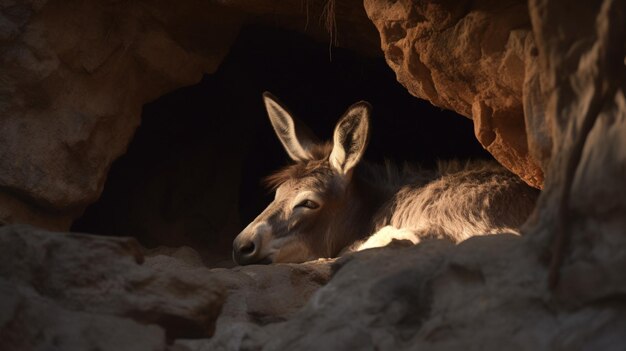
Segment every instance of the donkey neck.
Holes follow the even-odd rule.
[[[401,190],[408,186],[412,187],[424,185],[439,177],[439,171],[428,169],[423,169],[418,165],[411,165],[405,164],[401,169],[390,162],[386,160],[383,164],[375,164],[362,161],[356,169],[353,176],[353,180],[355,191],[355,198],[359,199],[362,206],[360,210],[362,214],[360,218],[364,221],[368,221],[368,227],[369,233],[361,234],[358,240],[372,233],[389,224],[394,211],[395,211]]]
[[[376,202],[381,206],[395,195],[401,187],[408,182],[406,172],[402,172],[394,165],[387,161],[383,164],[377,164],[366,161],[362,161],[356,168],[353,177],[353,182],[355,186],[364,197],[369,198]]]
[[[356,240],[362,239],[371,234],[376,224],[376,220],[380,213],[385,208],[387,203],[392,199],[400,187],[399,180],[399,175],[396,170],[390,167],[390,165],[383,166],[372,164],[363,160],[356,168],[354,172],[350,187],[351,194],[355,216],[355,222],[357,235]]]

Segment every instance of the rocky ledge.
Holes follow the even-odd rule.
[[[52,349],[57,350],[164,350],[175,340],[181,338],[209,338],[220,325],[246,322],[260,325],[288,319],[304,304],[310,295],[328,280],[330,270],[327,262],[292,265],[258,266],[230,269],[210,269],[204,266],[196,253],[192,249],[184,248],[173,251],[169,255],[145,253],[134,239],[105,237],[74,233],[58,233],[43,231],[27,226],[7,226],[0,229],[0,350]]]
[[[505,345],[511,350],[611,349],[626,343],[626,308],[602,300],[574,309],[554,300],[546,285],[547,267],[538,257],[536,247],[525,238],[509,235],[477,237],[456,245],[441,241],[426,242],[416,246],[399,245],[360,252],[335,260],[322,260],[310,263],[239,267],[232,269],[210,269],[204,266],[196,253],[188,248],[148,254],[133,239],[104,237],[73,233],[52,233],[25,226],[8,226],[0,229],[0,349],[5,350],[41,349],[158,350],[258,350],[421,349],[498,349]]]

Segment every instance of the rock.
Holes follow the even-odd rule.
[[[144,350],[148,351],[165,349],[166,345],[165,333],[161,328],[155,325],[146,325],[126,318],[103,314],[97,314],[75,311],[58,306],[54,301],[39,295],[31,289],[12,285],[0,278],[0,349],[8,351],[44,349],[49,350],[82,350],[93,349],[114,351],[119,350]]]
[[[626,285],[619,277],[626,265],[624,229],[626,225],[625,150],[626,81],[624,74],[626,10],[622,1],[595,1],[568,7],[567,16],[563,15],[564,2],[557,0],[535,0],[527,4],[521,1],[493,2],[489,1],[473,2],[421,1],[413,2],[365,1],[366,10],[381,34],[382,47],[389,64],[396,72],[399,80],[410,92],[439,106],[452,109],[473,119],[477,138],[500,162],[537,188],[543,186],[543,172],[548,174],[543,197],[527,231],[537,234],[538,240],[552,256],[552,283],[562,273],[559,294],[571,304],[579,304],[626,291]],[[562,271],[558,268],[570,245],[575,249],[565,260]]]
[[[212,276],[220,282],[229,292],[227,300],[223,307],[222,312],[217,322],[217,330],[227,329],[238,323],[253,323],[259,325],[263,325],[286,320],[292,317],[309,299],[312,294],[329,281],[330,277],[330,267],[332,260],[320,260],[301,264],[254,265],[227,269],[211,269]]]
[[[528,38],[531,34],[526,1],[517,0],[498,2],[486,0],[475,2],[461,1],[382,1],[366,0],[364,4],[368,15],[379,31],[383,50],[388,64],[396,73],[398,81],[406,87],[410,93],[443,108],[450,109],[473,119],[476,136],[483,146],[502,164],[533,186],[541,188],[543,184],[543,173],[539,161],[529,154],[522,101],[523,84],[525,77],[525,52]]]
[[[106,237],[73,233],[52,233],[26,226],[6,226],[0,229],[0,337],[0,348],[4,350],[55,347],[66,350],[98,348],[112,350],[124,343],[123,349],[152,350],[164,349],[166,340],[210,337],[216,328],[230,330],[233,325],[251,323],[262,325],[288,319],[305,304],[310,296],[330,278],[330,261],[324,260],[302,264],[239,267],[235,269],[210,269],[204,266],[197,252],[189,248],[150,250],[146,257],[142,253],[143,249],[133,239]]]
[[[559,0],[534,0],[529,3],[538,57],[532,63],[535,76],[528,78],[529,85],[540,83],[542,89],[527,101],[528,106],[541,101],[529,114],[529,120],[534,121],[536,152],[546,154],[547,177],[546,188],[537,208],[537,217],[527,230],[533,233],[538,244],[551,254],[552,271],[551,281],[561,302],[577,307],[623,295],[626,289],[623,273],[626,268],[626,126],[626,47],[626,4],[622,1],[599,1],[579,3],[568,7],[568,16],[563,18],[561,9],[566,3]]]
[[[227,298],[217,322],[216,333],[224,336],[219,343],[219,348],[238,350],[242,348],[242,339],[250,329],[262,332],[261,326],[289,320],[306,304],[310,297],[330,279],[332,260],[322,260],[300,264],[255,265],[227,269],[221,268],[211,270],[211,276],[218,281],[228,292]],[[175,340],[174,349],[182,351],[200,349],[214,350],[217,344],[205,339],[186,339],[182,338]],[[182,263],[166,256],[158,256],[159,265],[179,265]],[[148,258],[147,265],[155,264],[154,258]],[[174,255],[182,255],[177,250]]]
[[[374,249],[356,253],[337,262],[332,280],[314,294],[306,306],[289,320],[264,326],[251,323],[241,323],[229,328],[219,329],[211,340],[180,340],[175,343],[187,350],[302,350],[337,349],[406,350],[424,349],[445,350],[498,350],[503,348],[515,350],[581,349],[593,346],[616,351],[624,344],[626,309],[605,305],[595,305],[576,311],[566,311],[553,304],[545,281],[546,269],[536,258],[533,247],[524,239],[510,234],[471,238],[457,246],[441,241],[426,242],[414,247]]]
[[[36,296],[54,301],[60,308],[90,314],[109,315],[127,318],[143,324],[156,324],[164,328],[169,337],[194,337],[211,335],[225,298],[225,291],[218,281],[212,278],[207,269],[158,269],[142,263],[144,259],[139,246],[133,239],[100,237],[81,234],[55,234],[24,226],[7,226],[0,229],[0,277],[21,289],[30,289]]]
[[[197,272],[196,276],[205,275],[210,277],[214,285],[218,286],[226,292],[226,299],[221,309],[219,318],[217,322],[218,329],[234,323],[251,322],[261,325],[288,319],[307,302],[310,296],[330,279],[330,267],[332,260],[323,259],[302,264],[253,265],[228,269],[222,268],[208,269],[202,264],[201,259],[197,252],[189,248],[173,249],[162,249],[152,250],[146,260],[145,265],[159,272]],[[280,299],[275,298],[280,295]]]

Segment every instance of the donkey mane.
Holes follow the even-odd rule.
[[[475,171],[479,169],[484,170],[500,167],[495,162],[478,160],[462,162],[458,160],[438,160],[435,169],[426,169],[417,164],[404,163],[401,167],[386,159],[382,164],[373,163],[363,159],[355,169],[355,177],[359,182],[363,182],[384,191],[394,192],[400,187],[409,183],[424,184],[441,176],[465,171],[471,169]],[[268,190],[274,191],[287,181],[316,175],[321,173],[326,174],[332,173],[328,159],[333,148],[332,141],[315,145],[309,150],[311,154],[311,160],[303,162],[294,162],[265,177],[262,182]]]
[[[273,191],[286,182],[291,179],[297,179],[315,175],[320,173],[331,174],[330,164],[328,160],[331,152],[332,152],[332,142],[327,142],[313,146],[310,151],[312,158],[311,160],[304,162],[296,162],[280,169],[272,174],[263,179],[263,184],[269,189]]]

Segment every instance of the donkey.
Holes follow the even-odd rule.
[[[416,243],[425,238],[440,238],[458,242],[477,235],[504,233],[518,233],[519,226],[524,223],[534,207],[539,191],[528,186],[516,176],[495,163],[485,161],[461,162],[440,162],[436,170],[423,170],[406,167],[401,171],[390,165],[373,165],[361,160],[368,142],[371,106],[362,100],[348,108],[335,127],[332,142],[322,143],[272,95],[266,92],[263,97],[269,118],[275,132],[293,163],[267,178],[266,183],[275,190],[275,200],[235,238],[233,245],[233,259],[239,264],[292,262],[297,263],[320,258],[335,257],[346,252],[388,245],[394,239]]]

